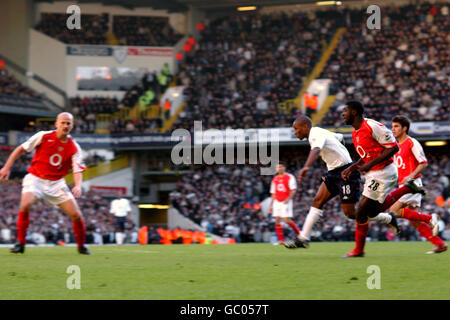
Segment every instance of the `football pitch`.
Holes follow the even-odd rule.
[[[433,246],[423,242],[376,242],[366,244],[366,257],[347,259],[339,258],[353,247],[353,243],[312,243],[310,248],[290,250],[269,244],[195,245],[97,246],[91,246],[92,256],[80,256],[74,247],[27,247],[24,255],[11,255],[6,247],[0,248],[0,299],[105,299],[194,300],[201,299],[234,300],[247,299],[252,300],[342,299],[450,299],[450,252],[432,255],[424,254]],[[67,289],[76,283],[73,277],[78,273],[67,273],[68,266],[79,266],[79,279],[80,289]],[[370,276],[378,276],[380,289],[369,289],[367,283]],[[379,273],[372,271],[368,273],[368,266],[379,266]],[[371,277],[370,283],[376,286],[376,279]]]

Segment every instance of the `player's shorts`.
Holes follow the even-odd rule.
[[[74,198],[74,197],[67,185],[64,178],[54,181],[40,178],[34,175],[29,173],[24,178],[22,184],[22,194],[28,192],[32,193],[39,199],[43,199],[47,202],[52,205],[58,205],[66,201]]]
[[[349,178],[345,182],[341,176],[342,171],[349,167],[352,163],[340,167],[329,171],[322,177],[322,180],[325,184],[332,197],[339,195],[342,203],[356,203],[359,201],[360,193],[360,175],[359,171],[353,171]]]
[[[398,201],[402,203],[406,204],[409,206],[415,207],[419,207],[421,206],[422,194],[418,193],[414,194],[410,193],[403,195]],[[423,186],[421,178],[417,178],[416,180],[415,178],[415,184],[421,187]]]
[[[293,202],[291,199],[286,205],[286,203],[278,201],[279,200],[274,200],[273,203],[273,216],[275,217],[288,218],[292,218],[293,216]]]
[[[392,164],[391,164],[379,170],[372,170],[365,174],[365,182],[364,186],[363,195],[368,198],[380,202],[378,203],[383,203],[386,197],[389,193],[395,189],[398,181],[398,172],[396,167]]]
[[[115,216],[115,219],[114,224],[116,227],[117,228],[121,230],[125,230],[125,225],[127,220],[126,217],[119,217]]]

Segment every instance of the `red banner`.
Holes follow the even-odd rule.
[[[118,192],[121,192],[123,196],[124,195],[126,194],[126,187],[117,187],[97,186],[90,186],[90,190],[98,193],[103,196],[117,196]]]
[[[148,47],[128,47],[128,55],[133,56],[154,56],[169,57],[173,57],[174,53],[174,52],[173,48],[168,48]]]

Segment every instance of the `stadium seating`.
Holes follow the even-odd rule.
[[[127,16],[113,16],[112,31],[119,45],[152,46],[174,46],[176,42],[182,38],[182,34],[177,34],[170,25],[167,17]],[[81,29],[77,29],[69,30],[66,26],[68,15],[56,13],[42,13],[40,21],[36,26],[37,30],[42,32],[65,43],[72,44],[88,44],[97,45],[108,44],[107,33],[110,16],[105,13],[99,15],[83,14],[81,21]]]
[[[338,125],[342,123],[341,106],[345,100],[354,99],[361,100],[367,108],[367,115],[382,122],[389,122],[392,117],[400,113],[407,115],[414,121],[449,121],[448,94],[449,90],[448,77],[448,16],[444,15],[443,4],[432,5],[428,3],[423,3],[416,6],[388,7],[383,9],[382,31],[377,30],[369,31],[360,19],[356,19],[348,29],[320,77],[334,80],[338,91],[334,105],[323,120],[321,125]]]
[[[108,14],[96,15],[83,14],[83,19],[81,19],[81,29],[77,29],[69,30],[66,26],[68,15],[66,14],[52,13],[42,13],[40,21],[36,26],[37,30],[42,32],[65,43],[72,44],[91,44],[93,45],[106,44],[106,34],[108,30],[108,22],[109,18]]]
[[[24,85],[13,76],[9,74],[6,69],[0,69],[0,96],[10,96],[28,98],[39,98],[40,96],[39,94],[30,88]]]
[[[182,38],[182,34],[177,34],[170,25],[167,17],[127,16],[113,16],[113,32],[121,45],[152,46],[173,46]]]
[[[203,32],[200,39],[186,58],[177,77],[179,84],[186,84],[187,107],[180,117],[175,123],[173,127],[193,128],[193,120],[202,120],[204,129],[212,128],[223,129],[227,127],[239,128],[290,126],[296,110],[291,114],[286,114],[277,108],[278,103],[296,97],[303,84],[303,78],[308,75],[321,55],[322,50],[336,30],[339,19],[333,19],[333,15],[338,18],[341,13],[326,11],[311,17],[304,14],[296,14],[289,16],[283,14],[231,16],[214,19]]]

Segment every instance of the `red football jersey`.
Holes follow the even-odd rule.
[[[280,202],[286,200],[289,196],[291,192],[291,190],[295,190],[297,187],[296,181],[294,176],[288,173],[286,173],[282,176],[276,175],[272,180],[270,193],[275,195],[275,199]]]
[[[32,159],[31,164],[27,171],[32,174],[40,178],[50,180],[58,180],[67,175],[71,167],[74,173],[81,172],[85,170],[82,160],[81,149],[77,143],[69,135],[67,141],[63,142],[58,139],[56,135],[56,131],[40,131],[28,139],[28,140],[21,145],[28,153],[35,149],[35,153]]]
[[[397,166],[399,178],[399,182],[412,173],[420,163],[427,163],[427,159],[425,155],[422,147],[418,141],[413,138],[409,137],[399,145],[400,150],[396,153],[394,157],[396,166]],[[420,173],[414,178],[417,178],[421,176]]]
[[[365,164],[380,156],[384,149],[394,147],[397,143],[391,131],[387,127],[380,123],[371,119],[364,119],[364,120],[359,130],[353,130],[352,135],[352,139],[356,150]],[[378,170],[383,168],[392,163],[393,159],[391,158],[372,167],[371,170]]]

